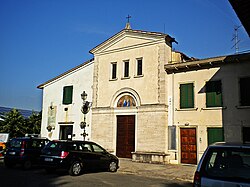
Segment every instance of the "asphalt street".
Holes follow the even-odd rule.
[[[141,163],[132,162],[130,159],[120,159],[120,168],[117,173],[104,172],[84,173],[83,175],[76,177],[69,176],[67,172],[61,171],[51,174],[47,174],[42,168],[36,167],[30,170],[24,171],[21,167],[7,168],[5,167],[3,162],[0,160],[0,186],[3,187],[24,187],[38,186],[45,187],[55,186],[72,187],[78,186],[105,187],[138,187],[142,186],[147,187],[147,186],[162,187],[177,187],[192,186],[191,182],[195,168],[195,166],[171,165],[164,165]]]

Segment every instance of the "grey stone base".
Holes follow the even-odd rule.
[[[149,163],[166,164],[170,163],[169,162],[169,157],[170,155],[165,153],[159,152],[132,152],[132,161],[138,162]]]

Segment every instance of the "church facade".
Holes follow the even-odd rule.
[[[128,24],[125,28],[89,51],[95,58],[61,75],[38,86],[38,88],[43,89],[43,114],[41,135],[53,139],[91,140],[100,144],[110,152],[122,158],[130,158],[134,161],[156,163],[179,163],[196,164],[207,146],[212,142],[225,140],[240,141],[247,141],[247,133],[238,130],[238,135],[232,134],[239,126],[247,131],[250,126],[250,120],[247,114],[249,101],[244,95],[250,92],[248,81],[250,74],[246,69],[250,69],[250,59],[249,54],[219,57],[200,60],[192,59],[181,53],[172,50],[172,43],[177,41],[165,33],[132,30]],[[81,97],[82,92],[87,93],[87,99],[92,103],[90,112],[85,115],[81,111],[83,101]],[[240,91],[233,92],[227,87],[231,81],[237,80],[243,80],[242,86],[235,85]],[[239,101],[237,105],[235,98],[242,98],[246,100],[243,106]],[[81,122],[86,121],[87,126],[81,129]],[[237,68],[237,73],[233,72]],[[242,97],[241,92],[244,92]]]
[[[166,103],[167,97],[167,82],[164,64],[171,60],[171,53],[173,38],[168,35],[161,33],[148,32],[129,29],[124,29],[90,51],[94,56],[93,102],[92,109],[92,141],[100,142],[110,151],[120,157],[131,158],[132,156],[136,160],[143,160],[148,159],[153,162],[165,162],[168,141],[167,136],[167,107]]]

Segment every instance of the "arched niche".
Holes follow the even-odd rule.
[[[137,92],[134,90],[130,88],[125,88],[118,90],[113,96],[113,98],[111,102],[111,107],[117,108],[126,107],[135,107],[140,106],[141,100],[140,102],[140,98]]]
[[[134,99],[131,95],[122,95],[124,96],[120,97],[117,103],[117,107],[135,107],[136,105],[136,103]]]

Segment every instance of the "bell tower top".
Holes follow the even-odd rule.
[[[131,16],[129,15],[125,18],[127,18],[127,22],[125,28],[126,29],[131,29],[129,18],[130,20]]]

